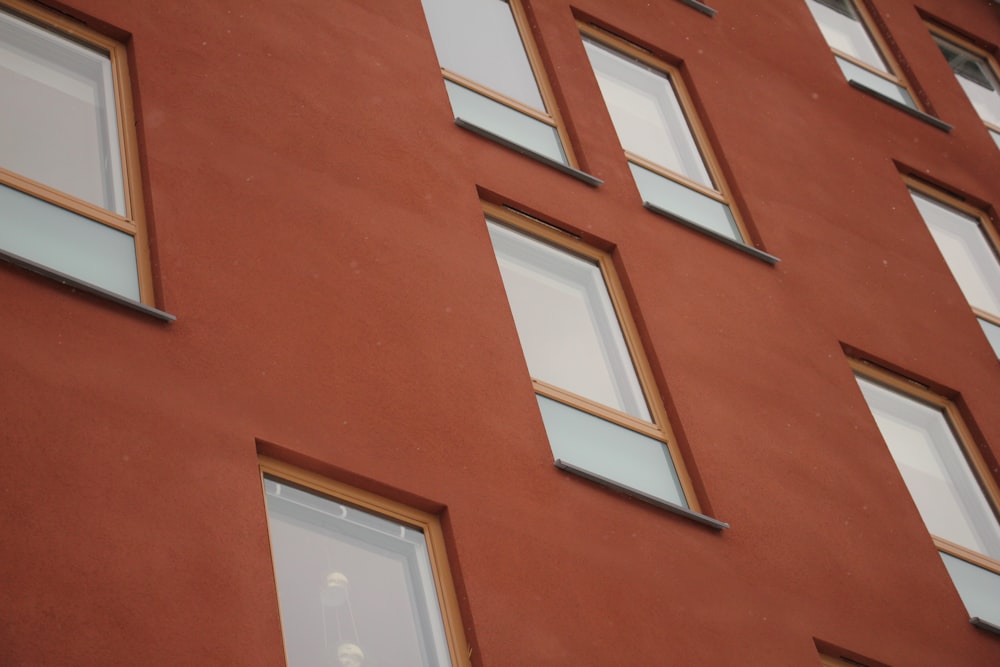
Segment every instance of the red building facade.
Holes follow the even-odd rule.
[[[828,0],[607,2],[603,0],[211,2],[196,6],[107,0],[46,3],[0,0],[0,377],[4,458],[0,663],[7,665],[746,665],[988,666],[1000,664],[1000,224],[999,7],[990,0]]]

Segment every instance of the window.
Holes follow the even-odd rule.
[[[646,206],[691,226],[742,245],[747,237],[746,231],[729,202],[730,198],[720,172],[707,148],[707,139],[690,112],[691,104],[675,70],[643,50],[588,24],[580,23],[585,49],[637,186]]]
[[[847,80],[870,92],[874,92],[896,103],[915,110],[918,106],[905,81],[898,73],[898,65],[891,61],[891,55],[876,31],[871,29],[871,19],[862,3],[855,0],[806,0],[807,5],[827,42],[833,51],[837,62]]]
[[[974,622],[985,627],[995,626],[1000,632],[1000,524],[997,505],[1000,493],[968,430],[951,402],[914,383],[868,365],[854,362],[858,383],[900,473]]]
[[[1000,359],[1000,254],[1000,239],[984,213],[953,197],[947,195],[913,179],[908,179],[912,198],[984,331],[996,354]]]
[[[483,131],[504,143],[510,143],[554,163],[569,166],[574,162],[569,142],[559,121],[552,94],[543,75],[536,49],[530,38],[524,11],[518,0],[423,0],[424,10],[454,113],[459,124]]]
[[[690,483],[676,465],[679,458],[660,403],[608,255],[590,247],[550,227],[544,226],[502,207],[486,205],[487,223],[492,243],[556,464],[560,467],[627,492],[671,510],[689,514],[693,504]],[[714,525],[720,522],[696,515]]]
[[[995,143],[1000,147],[1000,86],[997,75],[997,64],[991,54],[967,41],[936,26],[929,26],[934,40],[951,67],[957,80],[986,126]]]
[[[0,251],[5,259],[52,273],[134,302],[152,303],[153,297],[129,88],[125,47],[77,23],[16,0],[0,1],[0,155]]]
[[[365,665],[411,665],[425,667],[463,667],[469,664],[439,523],[434,516],[262,457],[261,461],[271,547],[288,666],[292,667],[335,664],[350,667]]]

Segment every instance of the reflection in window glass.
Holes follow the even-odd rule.
[[[815,19],[825,39],[831,48],[853,57],[889,75],[890,70],[876,47],[864,23],[850,0],[842,0],[835,2],[824,0],[807,0],[807,6]]]
[[[265,489],[270,537],[288,667],[395,665],[434,667],[451,665],[434,580],[423,533],[416,529],[265,476]]]
[[[966,50],[947,40],[935,35],[935,41],[954,72],[958,81],[982,120],[993,125],[1000,127],[1000,88],[996,75],[985,58]]]

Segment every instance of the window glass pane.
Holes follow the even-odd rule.
[[[630,59],[589,39],[584,38],[584,44],[606,104],[623,148],[633,153],[708,187],[714,186],[683,112],[670,80],[665,74]]]
[[[831,8],[828,4],[814,0],[807,0],[807,6],[811,12],[829,46],[886,73],[890,71],[876,47],[864,24],[860,18],[855,7],[846,2],[838,3],[841,8],[849,9],[850,15]]]
[[[729,206],[656,173],[630,163],[630,168],[643,201],[654,205],[685,220],[729,238],[742,242],[742,237],[736,224]]]
[[[316,665],[409,665],[432,667],[451,664],[424,536],[420,531],[267,477],[265,483],[269,530],[288,667],[312,667]]]
[[[0,11],[0,90],[4,91],[0,112],[0,166],[120,214],[125,215],[124,190],[110,57]]]
[[[955,73],[958,81],[981,118],[985,121],[1000,126],[1000,86],[994,73],[985,59],[938,37],[934,38]]]
[[[847,80],[856,82],[909,107],[917,108],[913,98],[905,88],[893,82],[840,57],[834,56]]]
[[[940,554],[958,592],[971,618],[979,618],[1000,627],[1000,575],[945,553]]]
[[[423,0],[423,6],[439,62],[445,68],[541,111],[546,110],[526,52],[509,4],[501,0]]]
[[[998,358],[1000,358],[1000,326],[988,321],[978,318],[979,323]]]
[[[0,184],[0,248],[28,260],[137,301],[140,299],[134,238],[130,235]]]
[[[541,242],[501,225],[489,222],[488,226],[515,323],[530,373],[535,378],[648,421],[652,420],[600,268],[596,263]]]
[[[943,411],[859,376],[858,382],[887,445],[927,527],[932,534],[991,557],[1000,559],[1000,525],[971,469]]]
[[[1000,261],[977,219],[915,191],[910,191],[915,203],[966,298],[971,305],[984,311],[1000,316]]]

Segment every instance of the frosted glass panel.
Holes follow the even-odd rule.
[[[968,463],[944,413],[939,409],[860,377],[858,382],[887,445],[925,523],[932,534],[994,558],[1000,558],[1000,525]]]
[[[1000,627],[1000,575],[945,553],[940,554],[958,592],[971,618],[979,618]]]
[[[679,217],[734,240],[743,241],[730,209],[727,205],[637,165],[630,163],[629,165],[638,189],[643,200]]]
[[[952,43],[935,36],[935,40],[954,71],[957,80],[979,115],[983,120],[996,125],[1000,125],[1000,87],[995,74],[986,60]]]
[[[996,355],[1000,360],[1000,326],[979,318],[978,320],[982,328]]]
[[[440,65],[445,68],[541,111],[546,110],[509,4],[501,0],[423,0],[424,10]]]
[[[603,96],[623,148],[631,152],[710,188],[714,187],[670,80],[665,74],[623,56],[615,51],[585,38],[584,44]]]
[[[34,262],[134,300],[139,301],[139,292],[135,243],[132,236],[0,184],[0,248]]]
[[[463,119],[513,142],[563,164],[568,164],[558,133],[555,128],[538,120],[450,81],[446,80],[445,83],[455,116]]]
[[[978,219],[912,190],[912,198],[933,236],[940,250],[969,303],[976,308],[1000,316],[1000,262],[995,251],[980,225]]]
[[[888,68],[851,1],[845,0],[838,2],[820,2],[816,0],[807,0],[806,4],[812,14],[829,46],[889,74]]]
[[[0,105],[0,166],[122,215],[126,212],[111,66],[108,56],[0,11],[0,88],[3,92],[3,101]]]
[[[906,89],[842,58],[835,57],[846,79],[852,80],[907,106],[916,109],[916,104]]]
[[[665,445],[661,442],[545,397],[538,394],[538,400],[553,456],[575,466],[668,502],[687,507],[677,475]]]
[[[288,667],[352,664],[338,659],[355,658],[359,664],[435,667],[451,665],[424,536],[420,531],[270,478],[265,480],[268,522]]]
[[[489,222],[489,230],[519,337],[531,375],[535,378],[648,421],[652,420],[599,266],[593,261],[576,256],[498,224]]]

